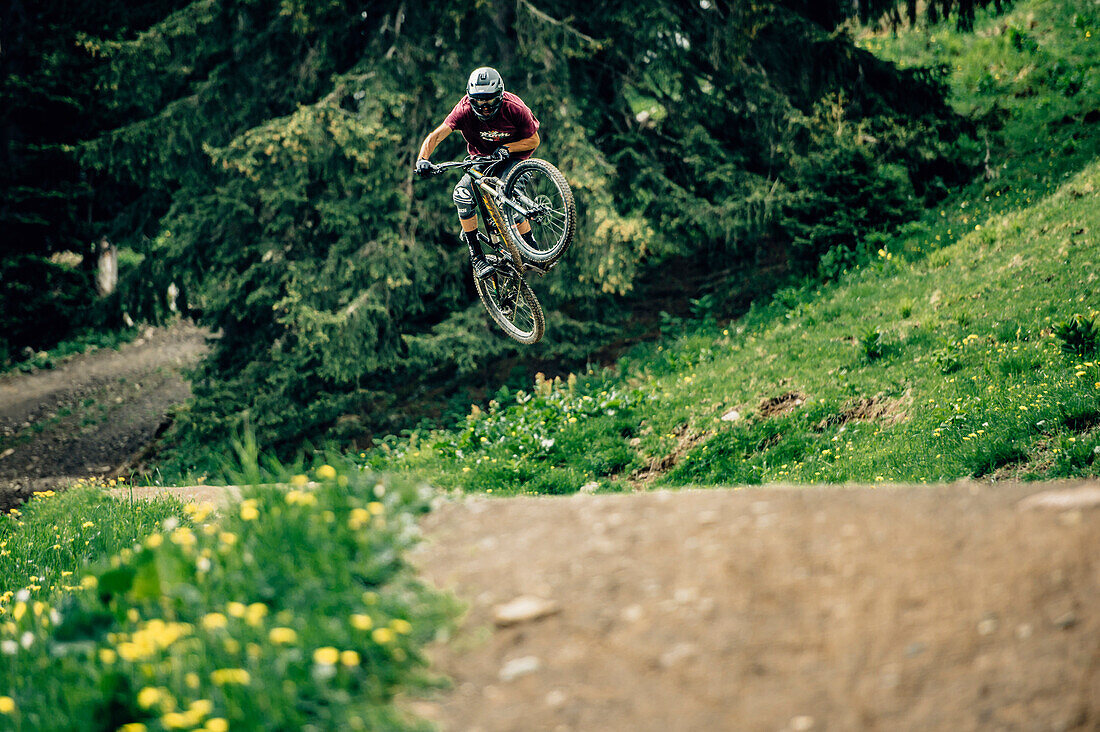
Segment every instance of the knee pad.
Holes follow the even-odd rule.
[[[475,215],[476,211],[476,206],[470,182],[464,178],[454,189],[452,198],[458,212],[459,217],[463,219],[468,219]]]

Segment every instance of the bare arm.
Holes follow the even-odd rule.
[[[418,159],[429,159],[437,146],[441,141],[451,134],[452,130],[447,124],[442,124],[425,138],[419,150]]]
[[[540,145],[541,141],[537,131],[532,136],[515,142],[509,143],[505,146],[512,153],[534,150]]]

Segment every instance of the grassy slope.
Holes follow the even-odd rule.
[[[1095,118],[1100,97],[1099,7],[1084,1],[1032,0],[1002,18],[986,18],[972,36],[941,30],[861,39],[865,46],[888,58],[948,65],[955,104],[964,112],[1004,120],[990,135],[989,173],[947,199],[884,246],[877,260],[827,286],[786,291],[725,329],[706,320],[684,324],[682,337],[636,350],[612,372],[583,377],[574,385],[539,384],[530,394],[506,395],[486,414],[475,413],[455,429],[391,442],[382,452],[363,457],[374,465],[410,470],[445,486],[502,491],[570,492],[593,480],[612,490],[637,483],[637,468],[662,462],[658,484],[909,480],[944,480],[970,475],[1045,477],[1097,473],[1093,452],[1100,447],[1100,363],[1063,354],[1051,329],[1074,314],[1095,317],[1100,300],[1092,281],[1100,248],[1100,126]],[[803,402],[781,415],[764,418],[762,402],[794,392]],[[741,417],[732,423],[719,418],[733,408]],[[851,419],[861,409],[877,419]]]

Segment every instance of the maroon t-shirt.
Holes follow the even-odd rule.
[[[453,130],[460,131],[467,143],[469,155],[488,155],[502,145],[531,137],[539,128],[539,122],[530,110],[517,95],[505,91],[501,109],[488,123],[478,119],[471,107],[468,97],[464,96],[455,106],[445,120],[445,124]],[[525,159],[534,154],[532,149],[524,152],[513,153],[512,158]]]

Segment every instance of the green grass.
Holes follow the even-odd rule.
[[[76,588],[85,572],[93,565],[133,545],[152,532],[167,518],[184,516],[182,504],[171,498],[134,502],[109,496],[100,487],[83,484],[61,493],[46,491],[36,493],[34,499],[0,518],[0,618],[6,612],[15,593],[27,589],[37,598],[49,598]]]
[[[53,368],[61,361],[69,357],[102,348],[116,349],[138,337],[140,330],[136,327],[105,331],[93,330],[77,334],[47,351],[41,351],[24,360],[0,364],[0,374],[16,370],[28,373],[36,370]]]
[[[295,476],[291,490],[259,485],[246,490],[242,503],[218,514],[209,506],[189,506],[182,517],[166,516],[168,504],[148,508],[130,532],[121,532],[98,562],[55,558],[46,542],[79,545],[87,532],[126,516],[120,505],[81,491],[30,502],[20,515],[5,519],[9,547],[48,577],[72,570],[52,593],[43,586],[22,587],[24,560],[3,576],[15,590],[0,619],[0,727],[19,730],[318,729],[421,729],[426,726],[398,709],[394,695],[433,683],[419,649],[455,615],[451,601],[420,583],[402,556],[416,538],[415,516],[425,508],[426,491],[411,483],[373,475],[350,466],[337,468],[319,466],[310,485],[306,475]],[[263,474],[255,463],[241,473]]]
[[[1095,31],[1100,10],[1094,3],[1034,0],[1001,17],[981,18],[975,35],[943,30],[861,38],[863,45],[886,57],[947,67],[953,102],[961,111],[990,119],[988,172],[880,245],[875,259],[834,281],[789,288],[724,328],[704,319],[678,324],[660,344],[640,346],[607,372],[585,374],[567,384],[538,383],[530,393],[505,394],[452,429],[411,434],[360,458],[374,467],[411,472],[447,488],[508,492],[569,493],[596,482],[602,490],[630,489],[657,476],[655,485],[797,482],[943,481],[967,476],[1043,478],[1100,474],[1100,365],[1092,354],[1100,296],[1092,273],[1100,259],[1100,87],[1100,53]],[[764,403],[791,393],[791,410],[769,415]],[[720,419],[733,409],[741,419]]]

